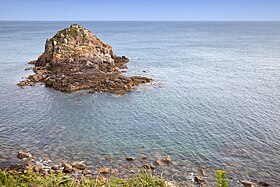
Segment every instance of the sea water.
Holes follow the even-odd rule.
[[[280,28],[280,22],[78,22],[93,32],[106,43],[110,44],[117,55],[127,55],[130,59],[127,75],[140,75],[153,78],[155,83],[141,86],[123,96],[117,96],[110,94],[89,94],[85,91],[70,93],[63,93],[41,85],[21,89],[15,85],[33,71],[23,71],[29,66],[27,62],[35,59],[43,52],[46,39],[51,37],[59,30],[69,26],[73,22],[9,22],[1,21],[0,26],[0,157],[1,162],[15,159],[18,150],[24,150],[39,155],[47,155],[52,159],[75,160],[85,160],[93,165],[100,158],[108,156],[118,158],[139,154],[139,148],[143,148],[148,156],[156,154],[169,155],[176,161],[186,160],[199,167],[236,170],[245,179],[258,181],[264,180],[276,185],[280,180]]]

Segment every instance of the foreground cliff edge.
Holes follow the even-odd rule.
[[[116,56],[110,45],[104,43],[91,32],[80,25],[76,24],[72,24],[70,27],[57,32],[51,39],[47,39],[44,53],[35,61],[29,62],[35,64],[33,70],[35,74],[29,76],[24,80],[16,84],[21,87],[32,86],[40,82],[57,90],[65,92],[69,92],[84,89],[90,89],[90,93],[107,92],[120,95],[124,94],[140,84],[148,83],[152,81],[150,78],[138,76],[127,77],[122,75],[121,70],[126,68],[125,64],[130,60],[124,56],[120,57]]]

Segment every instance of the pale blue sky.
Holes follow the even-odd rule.
[[[73,20],[122,20],[175,20],[198,21],[196,20],[228,21],[267,20],[280,20],[280,0],[0,0],[0,20]]]

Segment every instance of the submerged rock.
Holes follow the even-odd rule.
[[[129,161],[134,161],[135,159],[135,157],[126,157],[126,160]]]
[[[44,53],[35,61],[28,62],[31,64],[36,64],[33,70],[36,74],[30,76],[25,80],[17,84],[21,87],[28,86],[32,86],[39,82],[41,82],[60,91],[69,92],[84,89],[91,89],[90,93],[103,92],[108,92],[118,94],[123,94],[140,84],[152,82],[152,79],[139,76],[127,77],[122,75],[121,69],[126,68],[125,64],[130,60],[125,56],[119,57],[114,53],[111,46],[104,43],[91,32],[80,25],[76,24],[72,24],[70,27],[57,32],[55,36],[50,39],[47,39]]]
[[[243,186],[248,187],[256,187],[257,185],[257,184],[249,181],[241,180],[240,182]]]

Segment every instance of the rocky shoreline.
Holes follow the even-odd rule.
[[[127,178],[141,173],[146,172],[170,182],[168,186],[192,186],[192,187],[209,185],[212,186],[216,186],[216,174],[207,169],[199,169],[189,168],[185,178],[176,178],[177,173],[176,169],[184,166],[179,164],[169,156],[161,156],[157,159],[153,160],[144,155],[138,158],[138,157],[129,156],[123,158],[123,164],[121,167],[117,167],[104,163],[104,166],[100,167],[91,167],[87,165],[85,161],[65,161],[57,162],[47,159],[38,158],[27,152],[19,151],[17,155],[20,164],[3,167],[0,166],[0,168],[11,174],[24,174],[28,172],[32,172],[43,177],[46,177],[52,174],[57,174],[61,173],[76,178],[93,178],[101,181],[105,181],[113,177]],[[241,180],[239,181],[235,181],[234,184],[240,184],[237,186],[254,187],[262,187],[269,186],[269,184],[263,181],[255,183],[251,181]],[[173,176],[165,175],[167,171],[172,173]]]
[[[127,69],[126,64],[130,61],[126,56],[118,57],[113,51],[111,46],[102,42],[101,40],[90,31],[77,24],[73,24],[69,27],[57,32],[51,39],[47,39],[44,53],[36,60],[28,63],[36,65],[33,69],[35,74],[29,76],[24,80],[16,84],[21,87],[29,86],[33,86],[37,83],[42,83],[59,91],[68,92],[85,89],[90,89],[89,93],[107,92],[119,95],[124,94],[139,85],[152,82],[151,78],[136,76],[129,77],[122,75],[123,69]]]

